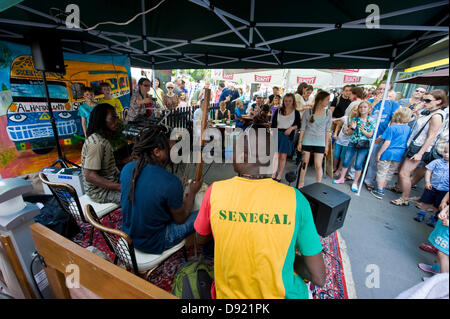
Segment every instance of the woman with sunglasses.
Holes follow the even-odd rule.
[[[437,89],[432,91],[424,96],[423,102],[424,102],[423,110],[414,124],[411,134],[407,143],[408,147],[399,172],[399,187],[402,192],[402,196],[396,200],[392,200],[391,203],[398,206],[409,206],[409,197],[411,190],[411,175],[418,166],[428,155],[436,141],[436,138],[443,128],[443,123],[445,116],[445,112],[440,108],[447,103],[447,97],[445,91]]]
[[[168,82],[166,85],[167,92],[168,93],[163,96],[163,104],[165,107],[166,108],[170,110],[176,109],[179,103],[179,97],[174,92],[174,85],[172,82]]]
[[[151,115],[157,109],[161,110],[161,105],[154,101],[149,92],[152,85],[150,80],[146,78],[141,78],[138,82],[138,86],[136,91],[133,94],[130,101],[130,107],[129,107],[126,119],[128,121],[135,121],[137,117],[144,115]]]

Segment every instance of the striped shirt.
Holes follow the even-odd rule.
[[[97,133],[93,133],[87,138],[83,146],[81,154],[81,159],[82,167],[88,169],[97,171],[98,175],[112,182],[119,183],[119,179],[120,175],[116,165],[112,147],[109,141]],[[106,197],[111,190],[106,189],[97,185],[90,183],[84,178],[84,188],[89,197],[96,202],[104,202]],[[82,176],[84,177],[84,171]]]

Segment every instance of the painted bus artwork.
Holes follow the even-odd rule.
[[[107,82],[111,85],[113,96],[121,100],[122,106],[127,107],[129,103],[130,86],[127,68],[120,65],[92,62],[65,60],[66,68],[66,74],[62,75],[50,72],[46,74],[51,105],[61,145],[71,145],[79,143],[82,139],[77,136],[83,136],[80,118],[77,114],[79,106],[84,103],[82,89],[86,86],[94,87],[95,98],[99,99],[103,97],[100,91],[100,83]],[[53,149],[55,145],[45,91],[41,72],[35,70],[32,57],[27,55],[23,55],[15,58],[11,64],[10,73],[10,90],[12,101],[7,110],[7,134],[18,150],[32,150],[36,153],[43,154]]]

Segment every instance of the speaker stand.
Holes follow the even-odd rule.
[[[69,168],[68,164],[69,164],[78,168],[80,168],[80,166],[70,161],[63,155],[62,151],[61,146],[59,143],[59,138],[55,119],[54,117],[49,94],[47,81],[46,76],[46,72],[41,70],[42,74],[46,96],[48,109],[49,111],[52,128],[53,134],[55,139],[57,151],[58,153],[58,158],[50,167],[54,167],[58,164],[62,166],[60,167]]]

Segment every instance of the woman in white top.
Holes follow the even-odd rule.
[[[313,90],[313,86],[311,85],[307,85],[307,87],[303,89],[303,93],[300,97],[297,92],[296,97],[296,108],[300,113],[300,114],[303,118],[303,115],[305,110],[311,109],[314,104],[314,97],[312,94]]]
[[[447,97],[445,91],[437,89],[432,91],[424,96],[424,110],[414,125],[408,143],[408,147],[399,172],[399,185],[402,192],[402,196],[396,200],[392,200],[391,203],[398,206],[409,206],[409,197],[411,189],[411,174],[417,167],[422,160],[425,154],[430,151],[436,141],[436,138],[443,127],[443,123],[445,116],[445,112],[440,108],[447,103]]]
[[[163,105],[163,100],[164,92],[160,87],[160,81],[156,76],[152,87],[149,93],[152,97],[156,98],[158,103],[161,105]]]
[[[274,158],[274,170],[272,178],[280,183],[286,163],[287,156],[292,153],[295,133],[295,130],[300,127],[300,113],[295,108],[295,96],[291,93],[287,93],[284,97],[281,107],[276,110],[273,116],[271,127],[278,129],[278,148]]]

